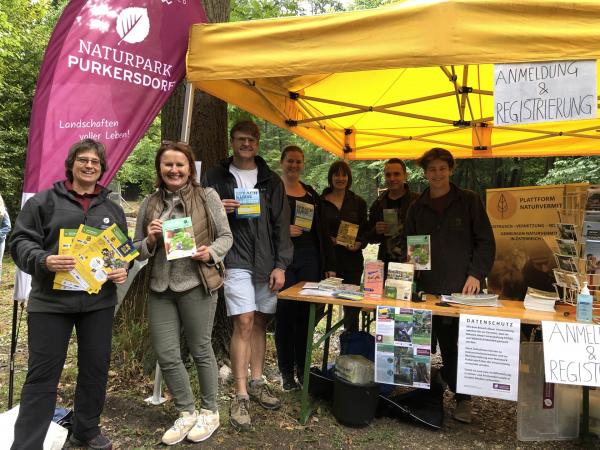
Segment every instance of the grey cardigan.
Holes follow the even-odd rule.
[[[153,259],[150,285],[150,289],[155,292],[164,292],[168,288],[175,292],[182,292],[198,286],[201,282],[197,267],[197,262],[189,258],[184,258],[167,261],[164,245],[162,239],[158,240],[154,248],[150,250],[147,244],[147,231],[144,227],[144,222],[148,201],[146,196],[140,207],[135,231],[134,244],[140,253],[138,260]],[[225,210],[216,191],[211,188],[205,188],[209,216],[213,223],[215,232],[215,240],[208,248],[213,264],[221,262],[233,244],[233,240]],[[183,217],[183,205],[178,194],[166,191],[166,197],[167,202],[161,215],[161,219]]]

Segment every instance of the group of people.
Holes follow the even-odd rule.
[[[156,191],[141,203],[133,242],[141,260],[148,260],[149,282],[148,321],[154,350],[179,416],[161,439],[168,446],[186,439],[196,443],[208,439],[220,425],[217,401],[218,375],[211,339],[219,288],[223,287],[227,312],[233,323],[230,352],[235,391],[230,407],[229,423],[240,431],[251,427],[251,399],[265,409],[278,409],[281,402],[263,379],[267,324],[275,315],[275,340],[283,390],[293,390],[303,382],[309,306],[303,302],[277,300],[277,292],[300,281],[318,281],[331,275],[343,278],[346,283],[360,284],[364,263],[361,250],[369,243],[380,243],[378,257],[386,263],[406,260],[406,235],[431,234],[432,270],[418,273],[417,288],[431,294],[478,293],[493,262],[495,249],[491,226],[479,197],[450,183],[454,161],[450,152],[435,147],[418,160],[430,185],[420,196],[408,188],[405,162],[395,158],[386,162],[384,170],[387,190],[378,197],[367,214],[367,202],[350,190],[353,174],[345,161],[333,162],[328,174],[328,186],[321,195],[301,180],[305,157],[299,146],[287,146],[281,154],[281,176],[277,175],[258,154],[261,133],[253,121],[236,122],[229,135],[233,155],[207,171],[198,184],[192,149],[186,143],[163,141],[156,155]],[[40,449],[53,414],[59,380],[73,326],[78,338],[78,372],[71,442],[93,449],[112,449],[110,440],[100,432],[99,421],[104,404],[111,347],[111,330],[116,300],[116,284],[126,282],[127,269],[114,270],[98,294],[52,290],[54,273],[74,269],[74,257],[58,255],[58,236],[61,228],[77,228],[81,223],[104,229],[114,223],[126,231],[124,210],[107,199],[108,191],[97,183],[107,168],[103,144],[87,138],[70,148],[65,164],[67,179],[34,196],[23,207],[10,240],[11,252],[18,267],[33,276],[28,306],[29,361],[12,449]],[[164,220],[191,217],[197,250],[192,257],[167,261],[162,232]],[[455,391],[458,323],[436,318],[432,327],[444,358],[444,378]],[[260,215],[251,219],[236,215],[240,204],[235,195],[237,189],[258,189]],[[198,405],[179,349],[182,330],[198,372],[201,394]],[[353,244],[337,241],[342,220],[358,228]],[[359,308],[346,308],[343,326],[349,331],[358,330]],[[457,396],[456,419],[470,420],[470,399]],[[312,220],[298,222],[296,211],[312,211]],[[393,231],[384,217],[391,209],[397,220]]]

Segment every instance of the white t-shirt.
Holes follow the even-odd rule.
[[[255,188],[257,182],[258,168],[250,169],[246,170],[237,168],[234,164],[230,164],[229,169],[230,173],[234,176],[238,188],[252,189]]]

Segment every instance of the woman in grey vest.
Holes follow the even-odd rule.
[[[166,383],[181,415],[162,437],[163,444],[173,445],[185,439],[195,442],[207,440],[219,426],[219,416],[217,404],[217,365],[211,342],[213,323],[217,302],[217,291],[223,282],[222,261],[233,242],[225,211],[218,194],[211,188],[202,188],[197,181],[193,154],[188,144],[164,141],[158,150],[155,161],[157,190],[143,201],[139,211],[134,242],[140,253],[140,260],[149,259],[150,283],[149,310],[149,325],[153,346]],[[180,348],[180,334],[182,326],[188,347],[196,365],[201,389],[200,410],[196,408],[188,374],[181,357]]]

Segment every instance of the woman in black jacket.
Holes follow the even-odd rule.
[[[284,289],[302,281],[319,281],[325,276],[335,276],[334,266],[333,247],[325,229],[322,214],[321,199],[312,187],[301,182],[300,177],[304,167],[304,153],[298,146],[290,145],[283,150],[281,158],[282,177],[291,211],[290,234],[294,250],[293,263],[286,269]],[[308,303],[286,300],[279,300],[277,305],[275,338],[279,368],[282,376],[283,390],[291,390],[298,387],[294,378],[294,368],[299,381],[303,380],[309,310]]]
[[[339,160],[332,164],[328,173],[328,179],[329,187],[325,189],[322,195],[325,220],[329,236],[334,245],[337,277],[343,278],[345,284],[360,284],[364,266],[362,250],[367,244],[366,232],[368,227],[367,218],[367,206],[365,200],[350,190],[352,183],[352,176],[350,167],[345,161]],[[352,307],[344,307],[344,328],[348,331],[357,331],[360,308]],[[347,234],[353,234],[352,231],[356,232],[356,238],[348,238]]]

